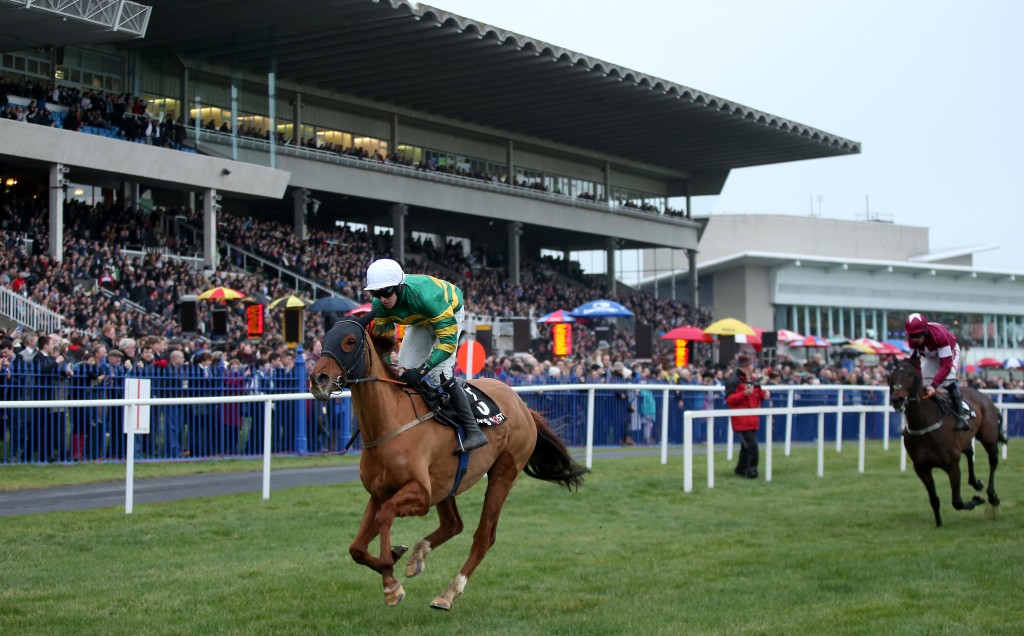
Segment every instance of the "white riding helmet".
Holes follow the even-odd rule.
[[[404,282],[405,274],[399,263],[391,259],[379,259],[370,264],[367,270],[367,274],[366,285],[364,290],[369,291],[399,285]]]

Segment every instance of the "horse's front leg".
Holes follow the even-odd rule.
[[[942,524],[940,510],[940,501],[936,491],[936,488],[931,468],[927,466],[915,464],[914,466],[916,474],[925,486],[934,515],[936,526],[941,528]]]
[[[390,498],[381,504],[374,517],[375,524],[380,536],[380,572],[382,576],[385,601],[388,606],[396,606],[404,597],[405,593],[401,583],[392,575],[397,557],[391,546],[390,531],[395,518],[413,515],[424,516],[430,508],[429,490],[417,481],[409,481]]]
[[[349,548],[350,555],[355,562],[370,568],[380,573],[383,566],[378,558],[369,553],[368,547],[371,541],[378,536],[378,531],[375,517],[380,507],[378,502],[372,497],[368,503],[355,538]],[[405,546],[395,546],[392,550],[393,562],[395,562],[409,549]]]

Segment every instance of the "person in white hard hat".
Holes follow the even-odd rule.
[[[488,444],[488,437],[480,430],[470,405],[470,400],[464,389],[456,380],[454,372],[455,353],[465,316],[463,293],[457,286],[447,281],[426,275],[406,275],[400,264],[391,259],[378,259],[369,265],[365,289],[372,295],[373,327],[376,334],[393,335],[396,324],[408,325],[399,350],[398,362],[400,379],[412,386],[421,385],[428,376],[451,397],[451,403],[466,430],[462,453]]]

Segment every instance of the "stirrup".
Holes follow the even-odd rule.
[[[961,431],[968,431],[972,430],[970,426],[969,421],[966,415],[961,416],[957,416],[956,430]]]
[[[481,444],[479,439],[473,445],[469,445],[468,442],[473,436],[467,434],[465,438],[459,440],[459,448],[455,451],[454,455],[461,455],[481,447],[486,446],[490,441],[482,431],[478,431],[478,436],[483,439]]]

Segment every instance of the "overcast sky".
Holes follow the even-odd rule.
[[[1024,182],[1024,117],[1020,116],[1024,94],[1024,0],[785,0],[759,1],[629,0],[436,0],[430,5],[705,92],[861,143],[861,155],[733,170],[721,195],[694,205],[697,214],[778,213],[803,217],[820,211],[822,217],[855,220],[869,212],[902,225],[929,227],[932,251],[999,245],[974,257],[977,268],[1023,273],[1024,217],[1017,183]]]

